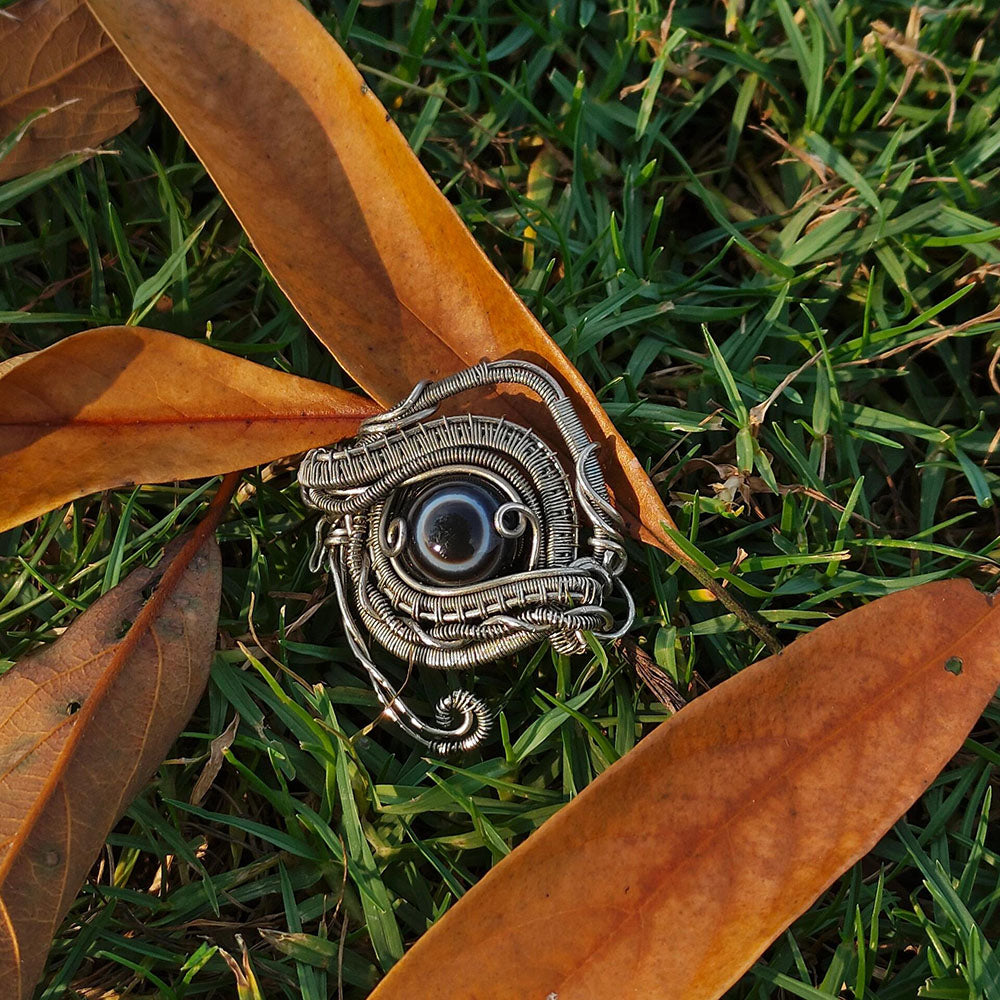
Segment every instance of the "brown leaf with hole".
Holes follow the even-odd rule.
[[[491,263],[417,159],[404,138],[344,52],[298,0],[273,0],[264,8],[255,0],[89,0],[92,10],[188,140],[240,220],[268,268],[303,317],[358,383],[383,405],[398,402],[420,379],[435,379],[486,358],[516,357],[537,362],[557,375],[586,416],[592,435],[606,444],[603,454],[617,505],[641,536],[689,563],[662,531],[661,523],[673,524],[651,481],[598,402],[592,390]],[[540,408],[508,394],[502,409],[527,423],[543,421]]]
[[[81,0],[24,0],[5,9],[6,16],[0,18],[0,140],[16,130],[24,121],[40,111],[46,112],[32,120],[17,145],[0,162],[0,181],[47,166],[67,153],[92,147],[118,134],[133,122],[138,114],[135,98],[139,80]]]
[[[123,484],[167,481],[211,475],[258,464],[352,435],[360,422],[379,408],[359,395],[257,365],[179,336],[143,328],[109,327],[74,335],[32,356],[0,376],[0,531],[75,498]]]
[[[80,615],[58,640],[16,665],[0,679],[0,997],[22,1000],[29,998],[41,974],[51,940],[115,822],[161,761],[190,716],[204,688],[214,650],[221,589],[221,562],[213,531],[233,492],[236,475],[224,482],[205,519],[191,535],[172,544],[156,569],[139,568]]]
[[[864,855],[919,796],[959,747],[1000,683],[1000,609],[964,581],[947,581],[893,594],[824,625],[689,704],[601,776],[462,897],[388,975],[371,1000],[609,1000],[712,1000],[722,994],[779,934],[844,870]]]

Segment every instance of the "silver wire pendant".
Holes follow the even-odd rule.
[[[453,691],[437,704],[434,724],[420,720],[407,706],[372,658],[372,642],[408,665],[448,670],[466,669],[507,656],[546,639],[561,653],[584,652],[587,632],[606,640],[622,636],[632,624],[635,605],[620,579],[626,563],[619,515],[612,506],[594,443],[560,385],[539,366],[519,361],[485,362],[435,382],[420,382],[400,405],[363,423],[356,438],[307,452],[297,473],[304,503],[321,512],[310,568],[317,573],[326,564],[333,579],[350,647],[367,671],[384,712],[406,732],[439,754],[474,748],[486,737],[493,720],[487,704],[466,690]],[[466,390],[512,383],[526,387],[548,407],[564,445],[569,473],[552,449],[532,430],[501,418],[480,415],[434,416],[443,401]],[[618,622],[604,604],[616,589],[624,599],[624,613]]]

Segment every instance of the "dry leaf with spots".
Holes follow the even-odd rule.
[[[81,0],[24,0],[5,9],[0,21],[0,140],[16,132],[20,138],[0,161],[0,180],[15,177],[47,166],[66,154],[90,148],[120,133],[134,121],[138,114],[135,98],[140,82]]]
[[[139,568],[82,613],[59,639],[19,663],[0,679],[0,995],[11,1000],[29,1000],[38,980],[54,934],[115,822],[161,761],[201,697],[213,656],[221,590],[221,560],[213,532],[237,483],[234,475],[220,489],[205,519],[187,539],[178,539],[155,569]]]
[[[984,598],[962,585],[946,584],[894,596],[826,626],[684,709],[602,777],[459,902],[375,991],[378,1000],[556,997],[567,1000],[624,996],[703,1000],[719,995],[814,897],[880,836],[949,758],[997,685],[996,614]],[[499,275],[429,178],[345,54],[296,0],[274,0],[265,13],[249,0],[91,0],[91,7],[198,153],[283,290],[347,370],[380,403],[396,402],[421,378],[436,378],[484,358],[521,357],[557,374],[602,442],[616,501],[640,536],[691,563],[669,537],[670,519],[657,493],[584,381]],[[205,430],[220,422],[235,429],[241,410],[200,406],[198,387],[206,380],[229,383],[228,359],[191,343],[163,348],[169,356],[207,351],[163,376],[152,331],[97,331],[102,337],[140,340],[116,376],[61,402],[58,393],[34,410],[28,397],[49,366],[66,377],[78,337],[4,371],[0,388],[23,387],[17,409],[0,428],[8,482],[25,469],[45,485],[35,495],[18,494],[17,520],[89,491],[128,480],[203,475],[277,456],[276,420],[298,427],[303,447],[345,434],[371,410],[304,382],[298,390],[319,409],[273,408],[249,391],[266,445]],[[850,795],[860,752],[877,754],[880,765],[862,811]],[[128,467],[100,456],[101,421],[132,437]],[[83,441],[86,458],[71,475],[46,469],[44,446],[63,443],[69,456]],[[531,423],[535,411],[526,397],[507,392],[482,404]],[[909,639],[888,659],[883,636],[891,624]],[[840,805],[835,826],[830,823],[830,802]],[[112,395],[122,379],[133,392]],[[157,437],[158,420],[174,429]]]
[[[565,1000],[714,1000],[733,984],[769,944],[848,867],[865,854],[925,789],[957,750],[1000,684],[1000,609],[964,581],[947,581],[893,594],[826,624],[693,701],[606,771],[464,895],[418,942],[372,994],[372,1000],[524,1000],[531,997]],[[886,653],[889,634],[907,638]]]

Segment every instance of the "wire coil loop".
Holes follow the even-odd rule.
[[[446,670],[466,669],[507,656],[546,639],[561,653],[584,652],[587,632],[608,640],[624,634],[633,623],[634,605],[620,578],[626,563],[620,517],[611,504],[597,452],[569,398],[548,372],[525,361],[485,362],[435,382],[421,382],[401,404],[363,423],[356,438],[307,452],[297,474],[304,503],[320,512],[310,566],[317,573],[325,564],[332,577],[352,650],[366,670],[385,713],[407,733],[441,755],[478,746],[489,733],[493,716],[483,701],[465,690],[453,691],[438,703],[433,724],[423,721],[408,708],[372,656],[373,643],[404,663]],[[435,416],[442,402],[467,390],[512,383],[526,387],[546,405],[562,440],[570,471],[535,431],[504,419],[481,415]],[[624,599],[625,611],[618,622],[604,604],[615,593]]]

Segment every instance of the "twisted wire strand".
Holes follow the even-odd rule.
[[[392,720],[408,735],[442,756],[471,749],[479,745],[488,734],[492,724],[492,714],[484,702],[468,691],[460,690],[452,692],[439,701],[435,713],[436,725],[432,726],[424,722],[408,707],[387,677],[378,668],[371,657],[365,637],[350,612],[340,568],[332,557],[329,566],[343,614],[346,636],[353,653],[365,669],[385,715]]]
[[[612,505],[598,457],[598,445],[590,439],[572,403],[553,376],[526,361],[485,362],[437,381],[419,383],[399,405],[363,423],[355,440],[308,452],[299,469],[303,502],[322,512],[310,567],[330,566],[351,648],[368,673],[385,714],[409,734],[439,753],[472,748],[485,739],[492,721],[488,706],[469,692],[452,692],[436,706],[434,726],[409,711],[371,657],[369,640],[403,662],[439,669],[462,669],[508,656],[547,638],[558,652],[584,652],[588,633],[604,638],[620,637],[630,626],[636,609],[620,578],[627,558],[620,530],[622,520]],[[411,536],[405,507],[418,489],[442,475],[476,476],[507,497],[493,519],[498,535],[517,542],[519,568],[472,584],[445,586],[420,580],[405,556]],[[469,389],[505,383],[518,383],[534,393],[549,409],[569,456],[572,481],[553,450],[530,429],[501,418],[472,415],[434,417],[441,402]],[[615,591],[624,597],[627,613],[618,624],[604,604]]]
[[[520,493],[530,481],[540,493],[543,505],[547,502],[554,504],[545,510],[546,519],[560,521],[560,514],[571,516],[571,510],[554,506],[570,495],[570,484],[554,453],[529,430],[501,418],[473,417],[446,417],[372,440],[367,438],[358,444],[309,451],[300,466],[299,481],[306,504],[336,515],[361,512],[412,475],[467,461],[472,454],[482,466],[508,478]],[[526,477],[516,470],[516,463],[523,467]]]

